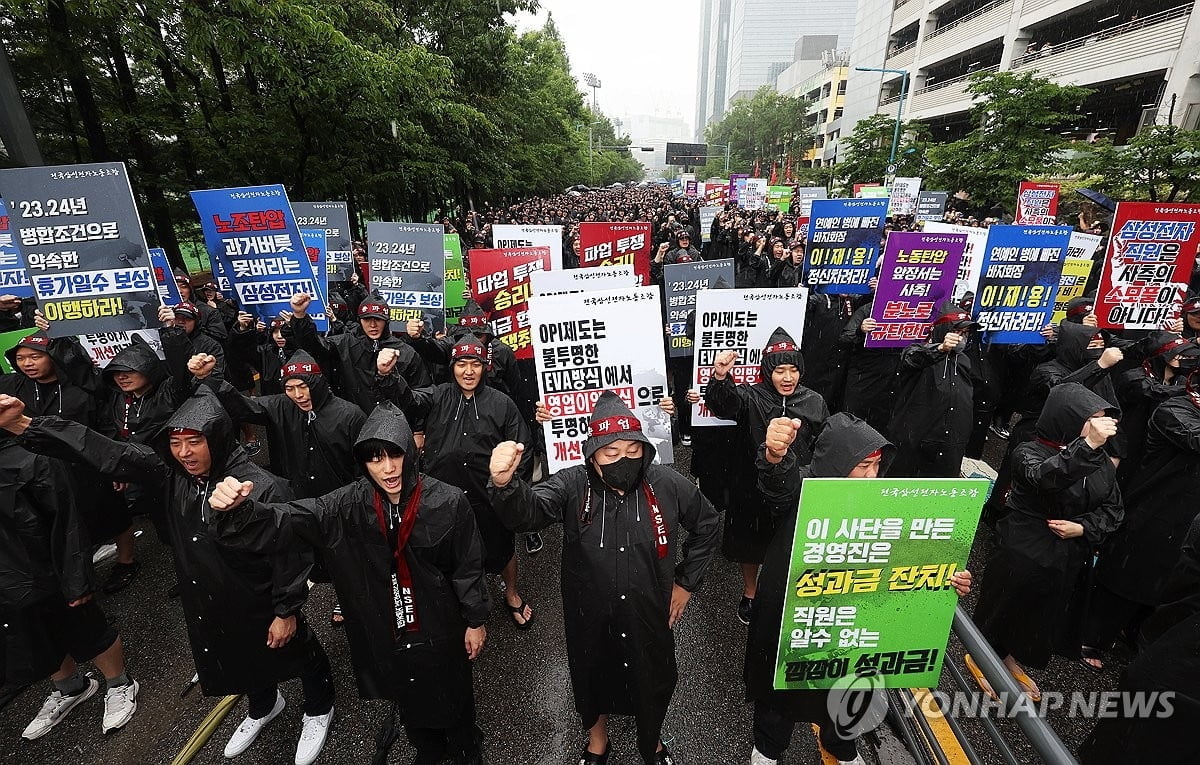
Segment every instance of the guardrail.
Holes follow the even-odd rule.
[[[1011,4],[1012,0],[993,0],[993,1],[972,12],[965,15],[943,26],[935,28],[925,37],[928,39],[935,37],[950,31],[958,26],[973,20],[981,16],[990,11],[1005,5]]]
[[[1013,62],[1014,68],[1044,57],[1049,57],[1080,48],[1090,43],[1113,38],[1150,26],[1189,15],[1193,11],[1194,3],[1187,4],[1102,30],[1098,30],[1084,36],[1052,46],[1049,50],[1043,48],[1016,58]]]

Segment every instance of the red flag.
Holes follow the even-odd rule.
[[[792,156],[789,151],[787,157],[784,174],[784,183],[789,185],[793,183]]]
[[[769,179],[769,185],[773,186],[777,184],[777,162],[773,161],[771,173]]]
[[[756,158],[753,168],[752,177],[759,178],[761,170],[760,165],[760,160]]]

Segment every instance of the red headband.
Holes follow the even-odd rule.
[[[799,349],[791,342],[787,341],[781,341],[768,346],[763,350],[763,356],[774,353],[794,352]]]
[[[170,428],[170,435],[200,436],[204,436],[203,432],[194,429],[178,427],[179,428]]]
[[[1152,351],[1151,356],[1158,356],[1181,346],[1192,345],[1191,341],[1182,337],[1177,337],[1167,343]]]
[[[1093,305],[1089,304],[1082,304],[1074,307],[1067,311],[1067,315],[1074,317],[1082,314],[1085,315],[1093,310]]]
[[[947,323],[957,323],[963,321],[971,321],[971,316],[964,312],[957,312],[955,313],[949,313],[942,316],[935,320],[934,324],[939,325]]]
[[[616,433],[632,431],[642,432],[642,426],[639,419],[631,415],[622,415],[598,420],[590,423],[590,434],[594,437]]]
[[[451,357],[451,361],[466,357],[473,357],[484,358],[484,350],[482,346],[476,343],[471,343],[461,343],[453,347]]]
[[[1191,313],[1200,311],[1200,297],[1192,298],[1184,302],[1181,307],[1183,313]]]
[[[282,368],[281,378],[284,379],[301,375],[318,375],[322,374],[320,367],[316,363],[304,362],[290,362]]]
[[[882,448],[879,448],[864,457],[860,462],[882,457]]]

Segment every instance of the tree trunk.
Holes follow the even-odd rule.
[[[55,50],[59,51],[63,69],[74,96],[92,160],[98,162],[115,160],[107,143],[100,112],[84,63],[84,57],[72,38],[70,17],[64,0],[48,0],[47,15],[50,43]]]

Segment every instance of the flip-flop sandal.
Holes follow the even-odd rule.
[[[1088,646],[1081,646],[1080,653],[1079,663],[1086,668],[1094,673],[1101,674],[1104,670],[1103,656],[1101,651],[1095,648]],[[1099,666],[1089,663],[1088,659],[1100,662]]]
[[[523,600],[516,606],[505,604],[509,611],[513,622],[518,630],[526,630],[530,628],[536,615],[531,611],[530,617],[523,622],[518,621],[518,615],[522,615],[523,619],[523,612],[527,604]]]
[[[994,690],[978,666],[974,661],[970,654],[965,654],[964,658],[967,669],[977,684],[983,692],[993,699],[999,701],[998,697]]]
[[[335,627],[339,627],[344,626],[345,621],[342,609],[340,604],[335,604],[332,609],[330,619],[331,624]]]
[[[1010,669],[1010,673],[1016,681],[1021,687],[1026,696],[1033,702],[1040,702],[1042,695],[1040,691],[1029,676],[1025,672],[1021,671],[1015,672]]]

